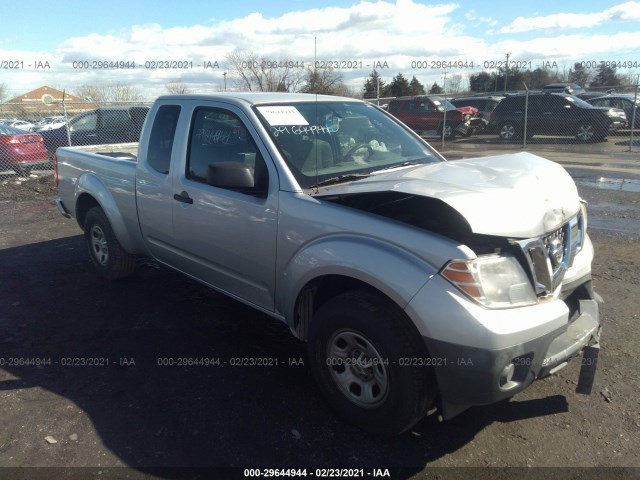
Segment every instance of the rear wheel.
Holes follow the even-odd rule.
[[[32,171],[32,167],[30,166],[23,166],[25,165],[17,167],[17,171],[18,175],[26,177],[30,176],[30,175]]]
[[[519,137],[519,132],[518,125],[512,122],[503,122],[499,127],[498,133],[499,137],[503,140],[511,140],[515,139]]]
[[[135,257],[122,249],[105,214],[100,207],[93,207],[87,212],[84,223],[84,234],[92,263],[102,277],[113,280],[125,277],[132,273],[135,267]]]
[[[308,348],[311,367],[320,388],[330,404],[344,419],[372,433],[387,435],[395,435],[406,431],[425,415],[435,396],[435,377],[432,369],[419,361],[427,357],[426,349],[418,332],[400,309],[389,301],[367,292],[346,292],[328,301],[316,312],[310,328]]]

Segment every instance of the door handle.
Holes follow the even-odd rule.
[[[191,204],[193,204],[193,199],[189,197],[188,193],[185,191],[183,191],[179,194],[174,194],[174,200],[184,203]]]

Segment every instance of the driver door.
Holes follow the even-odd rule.
[[[195,106],[191,113],[191,121],[184,169],[176,172],[174,177],[173,222],[177,257],[175,266],[195,277],[233,296],[270,311],[274,310],[275,271],[278,207],[278,185],[275,167],[252,125],[240,110],[213,102],[206,106]],[[228,171],[230,165],[239,172],[253,176],[253,186],[246,188],[224,187],[218,176],[222,170]]]

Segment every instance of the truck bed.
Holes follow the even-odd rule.
[[[134,161],[137,161],[138,143],[134,142],[135,143],[109,144],[84,146],[68,147],[62,147],[66,150],[78,151],[82,152],[91,153],[107,156],[114,158]]]
[[[121,243],[132,253],[138,253],[142,250],[135,197],[135,185],[138,143],[132,143],[69,147],[61,147],[57,149],[58,189],[59,196],[66,200],[66,205],[77,206],[78,198],[86,192],[95,197],[100,198],[102,208],[109,213],[111,222]],[[78,221],[82,225],[83,219],[81,215]],[[72,212],[75,216],[78,212]]]

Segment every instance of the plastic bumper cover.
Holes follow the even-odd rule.
[[[565,301],[572,297],[577,307],[570,319],[562,326],[542,335],[526,340],[519,344],[498,349],[478,348],[435,339],[423,336],[431,357],[438,383],[441,400],[442,416],[446,419],[451,418],[473,405],[490,404],[510,397],[523,390],[535,380],[553,373],[565,366],[570,359],[579,354],[586,346],[598,344],[601,326],[599,321],[598,302],[599,296],[594,293],[588,281],[583,288],[578,288]],[[515,309],[511,312],[517,317],[519,309]],[[569,319],[569,312],[565,317]]]

